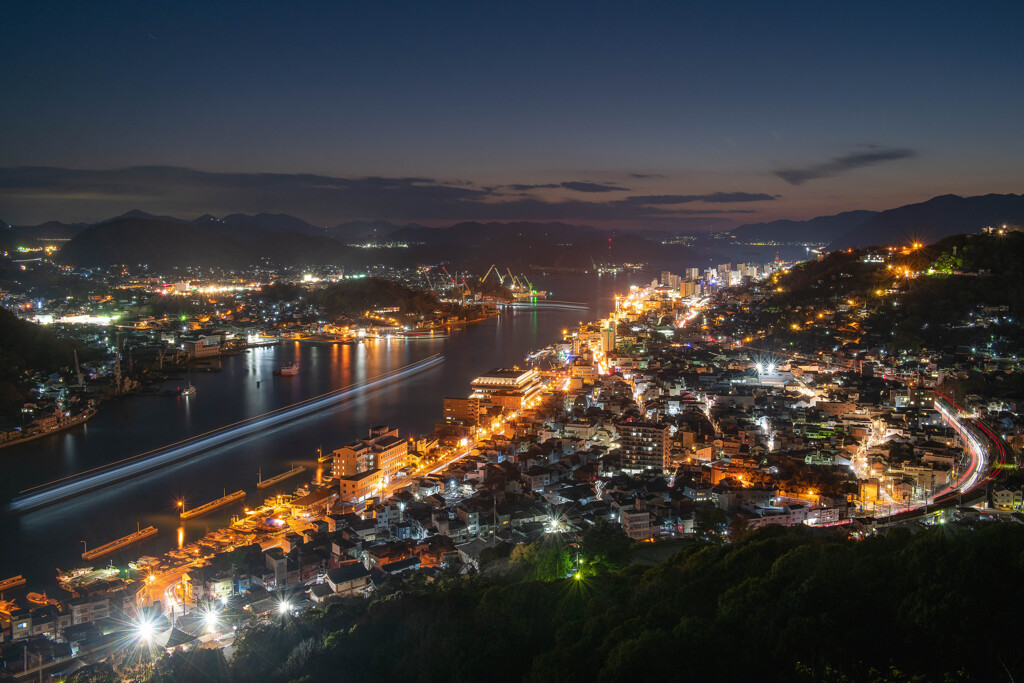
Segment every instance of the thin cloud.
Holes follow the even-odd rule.
[[[558,183],[532,184],[512,184],[504,186],[514,191],[523,192],[539,189],[567,189],[573,191],[587,193],[601,193],[619,191],[628,191],[628,188],[619,187],[619,186],[594,183],[585,181],[567,181]]]
[[[809,181],[838,175],[867,166],[914,157],[917,153],[913,150],[904,148],[882,148],[874,146],[867,146],[873,151],[855,152],[820,163],[800,168],[790,168],[775,170],[775,175],[791,185],[797,186]]]
[[[582,181],[561,182],[561,187],[569,190],[586,193],[601,193],[619,191],[628,191],[628,188],[611,185],[607,185]]]
[[[635,204],[658,205],[670,205],[696,202],[717,203],[735,203],[765,201],[771,201],[776,199],[780,196],[761,193],[733,192],[716,192],[707,194],[693,195],[653,195],[631,196],[626,200]]]
[[[561,187],[561,185],[556,183],[551,183],[547,184],[514,184],[503,186],[518,192],[525,192],[537,189],[552,189]]]

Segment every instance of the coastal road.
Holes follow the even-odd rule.
[[[183,574],[194,568],[192,564],[188,564],[153,574],[147,579],[136,595],[136,606],[141,607],[151,605],[158,601],[162,603],[165,611],[170,611],[171,607],[167,600],[168,590],[181,582]]]

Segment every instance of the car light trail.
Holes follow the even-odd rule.
[[[173,444],[22,491],[10,504],[10,510],[19,513],[26,513],[124,480],[162,467],[262,430],[272,428],[329,407],[369,389],[384,386],[441,364],[444,359],[442,354],[436,354],[425,359],[355,384],[227,425]]]

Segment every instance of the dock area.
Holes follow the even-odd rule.
[[[306,468],[300,465],[293,468],[287,471],[267,479],[260,478],[256,486],[261,489],[265,488],[303,472]]]
[[[180,518],[184,520],[190,519],[201,515],[245,497],[245,490],[240,490],[227,495],[194,508],[181,511]]]
[[[91,560],[101,556],[115,551],[121,548],[154,535],[158,532],[157,528],[151,526],[132,533],[126,536],[93,549],[82,553],[82,559]]]

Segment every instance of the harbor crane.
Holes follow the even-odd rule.
[[[493,272],[494,272],[499,281],[500,285],[504,285],[505,278],[497,268],[495,264],[492,264],[485,275],[481,280],[481,284],[485,283],[488,276]]]

